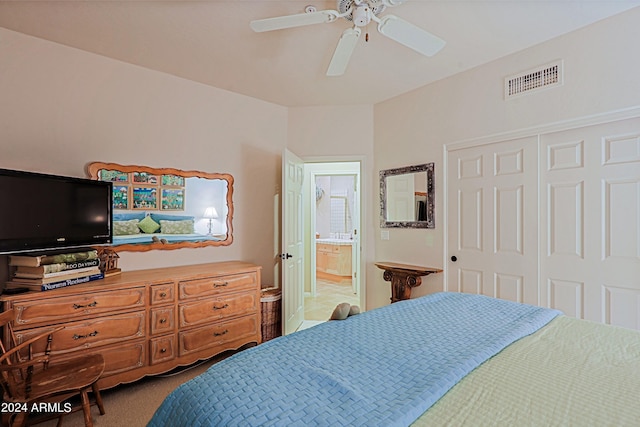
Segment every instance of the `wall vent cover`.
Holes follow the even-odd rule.
[[[537,68],[506,77],[504,83],[505,99],[509,99],[553,87],[563,85],[563,63],[561,59],[552,63],[537,67]]]

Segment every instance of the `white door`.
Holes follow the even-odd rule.
[[[541,200],[541,278],[543,305],[560,309],[566,314],[574,317],[636,329],[640,329],[640,119],[631,119],[542,135],[540,163],[541,190],[544,196]]]
[[[569,316],[640,330],[640,117],[538,135],[533,137],[452,151],[448,152],[448,250],[457,260],[448,262],[447,290],[482,294],[560,309]]]
[[[354,176],[354,200],[352,224],[353,230],[353,242],[351,246],[352,248],[352,292],[360,297],[359,275],[360,257],[360,186],[359,174]]]
[[[282,305],[284,334],[295,332],[304,320],[304,266],[303,209],[302,188],[304,176],[304,164],[302,160],[289,151],[284,149],[282,159],[282,190],[283,194],[282,201],[283,205],[282,232]]]
[[[537,137],[514,140],[448,152],[448,242],[449,258],[447,268],[447,290],[461,292],[486,295],[519,302],[538,304],[539,300],[537,265],[538,250],[537,235]]]

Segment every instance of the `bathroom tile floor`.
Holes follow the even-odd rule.
[[[305,321],[324,321],[328,320],[336,306],[342,302],[346,302],[352,305],[360,305],[359,298],[352,290],[352,284],[350,279],[334,282],[324,279],[318,278],[316,283],[317,294],[315,298],[309,296],[305,296]]]

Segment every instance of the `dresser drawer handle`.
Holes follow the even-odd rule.
[[[76,309],[86,308],[90,307],[94,307],[98,305],[98,303],[99,302],[95,301],[91,303],[86,305],[73,304],[73,308]]]
[[[160,348],[160,353],[166,353],[167,351],[167,349],[166,348],[162,348],[161,350]]]
[[[213,286],[215,288],[221,287],[225,287],[228,286],[229,283],[228,282],[224,282],[222,283],[214,283]]]
[[[93,337],[98,335],[98,331],[95,331],[86,335],[80,335],[74,334],[72,338],[75,340],[82,339],[90,337]]]
[[[162,298],[165,298],[167,295],[167,293],[165,292],[163,292],[158,295]]]
[[[167,322],[167,319],[165,318],[163,318],[158,321],[162,324],[163,324]]]
[[[214,304],[213,309],[214,310],[219,310],[224,309],[230,306],[227,304],[222,305],[224,306],[218,307],[220,306],[215,306]]]
[[[213,336],[221,336],[226,334],[230,331],[227,330],[225,330],[221,332],[215,332],[214,331]]]

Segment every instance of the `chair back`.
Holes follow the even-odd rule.
[[[34,372],[47,368],[48,364],[53,332],[63,328],[57,328],[53,330],[44,332],[30,338],[23,342],[18,343],[12,329],[12,324],[15,314],[13,310],[9,310],[0,314],[0,326],[5,328],[5,336],[9,336],[10,346],[5,343],[0,345],[2,352],[0,355],[0,384],[6,401],[20,401],[29,396],[31,378]],[[46,349],[43,356],[33,357],[32,345],[36,342],[46,338],[47,342]]]
[[[98,382],[105,369],[105,362],[102,354],[93,354],[78,358],[63,360],[49,367],[49,359],[54,334],[65,327],[59,326],[33,336],[17,338],[12,329],[15,318],[15,311],[9,310],[0,314],[0,325],[3,329],[3,339],[0,343],[0,383],[3,401],[29,404],[35,402],[59,403],[75,395],[80,395],[81,407],[84,413],[85,427],[93,427],[90,409],[89,391],[93,391],[95,404],[97,404],[101,415],[105,413]],[[25,412],[9,413],[0,413],[0,424],[23,427],[27,425],[29,415]],[[40,340],[47,341],[43,351],[42,345],[33,345]],[[59,416],[58,427],[61,422],[62,412]]]
[[[16,345],[15,336],[13,332],[12,323],[15,319],[14,314],[14,310],[12,309],[0,313],[0,327],[4,332],[4,336],[8,338],[10,342],[9,342],[7,347],[12,347]],[[5,353],[7,350],[4,343],[4,340],[0,340],[0,355]]]
[[[6,344],[4,339],[0,340],[0,368],[8,366],[18,362],[17,355],[9,351],[11,348],[16,346],[16,341],[12,326],[12,323],[15,319],[13,309],[0,313],[0,328],[2,328],[4,337],[8,338],[8,342]],[[13,376],[18,372],[6,369],[0,369],[0,385],[2,389],[4,398],[9,401],[16,391],[14,385],[17,379]]]

